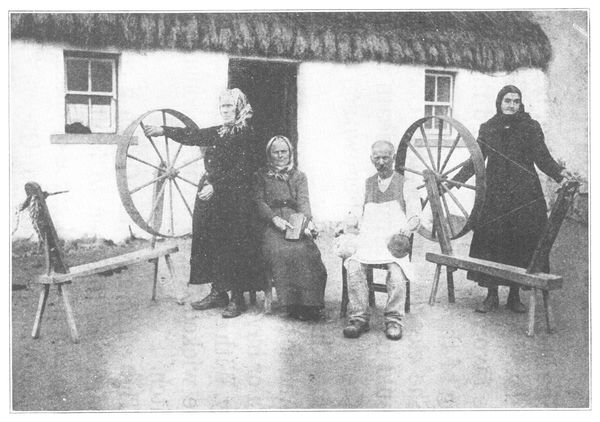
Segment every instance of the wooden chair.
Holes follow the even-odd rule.
[[[266,282],[264,291],[264,314],[272,314],[273,290],[274,284],[273,279],[269,273],[265,274]],[[254,306],[258,300],[256,295],[257,291],[250,291],[249,296],[250,304]]]
[[[542,290],[547,331],[551,333],[554,329],[554,324],[550,300],[550,291],[562,288],[563,280],[561,276],[541,272],[542,264],[547,258],[568,210],[578,189],[579,182],[569,182],[559,189],[557,199],[551,211],[547,224],[538,244],[528,268],[522,268],[470,257],[457,257],[452,254],[436,253],[426,253],[426,260],[436,264],[436,268],[429,304],[434,305],[439,282],[441,267],[475,271],[501,278],[532,289],[529,302],[527,336],[534,336],[536,297],[538,290]],[[454,296],[453,284],[448,283],[449,295]]]
[[[387,286],[384,284],[374,283],[373,278],[373,270],[376,269],[387,271],[387,265],[383,264],[384,265],[366,265],[366,275],[369,292],[369,305],[374,308],[376,304],[375,299],[375,292],[380,292],[387,293]],[[347,308],[349,300],[348,297],[348,292],[347,271],[345,265],[345,258],[342,262],[342,295],[340,313],[340,317],[344,318],[347,314]],[[405,306],[404,304],[405,313],[410,313],[410,281],[406,281],[406,285]],[[412,253],[414,234],[410,234],[410,239],[409,260],[412,260]]]
[[[174,280],[174,271],[170,255],[178,251],[178,245],[167,245],[156,247],[154,238],[151,249],[141,250],[98,261],[69,268],[65,263],[57,234],[45,200],[48,194],[42,191],[40,185],[34,182],[28,182],[25,186],[28,206],[33,225],[45,247],[45,274],[41,275],[37,281],[42,286],[31,336],[36,340],[40,336],[42,320],[51,284],[56,286],[62,299],[71,336],[73,342],[78,343],[79,337],[72,309],[70,304],[68,287],[74,279],[100,273],[136,263],[149,261],[154,264],[154,275],[152,291],[152,300],[156,299],[156,293],[159,258],[163,255],[172,281]]]

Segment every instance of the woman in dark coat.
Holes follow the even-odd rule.
[[[564,169],[552,158],[544,141],[544,135],[538,122],[532,119],[524,110],[521,91],[516,86],[508,85],[501,89],[496,100],[496,114],[480,127],[478,142],[487,161],[486,170],[486,196],[481,215],[473,230],[469,256],[520,267],[527,267],[531,259],[547,220],[547,208],[538,175],[534,166],[559,183],[564,177],[571,178],[571,173]],[[499,307],[498,285],[506,285],[510,287],[507,303],[507,308],[520,313],[527,310],[520,300],[518,286],[502,279],[476,272],[469,271],[467,277],[488,289],[487,297],[476,310],[483,313]],[[453,179],[465,182],[475,173],[472,163],[463,168]],[[549,262],[545,261],[543,271],[549,272]]]
[[[256,235],[256,209],[252,191],[252,178],[258,166],[254,151],[256,140],[250,122],[253,111],[243,92],[236,88],[224,92],[220,97],[220,113],[224,121],[223,125],[197,130],[164,126],[146,128],[146,135],[153,136],[165,135],[183,144],[207,147],[204,158],[205,174],[201,179],[193,215],[190,284],[212,283],[210,294],[202,300],[192,303],[192,307],[198,311],[228,305],[222,316],[230,318],[239,315],[245,308],[243,292],[250,290],[262,290],[264,286],[264,273],[260,265],[259,242]],[[227,293],[230,289],[233,293],[230,301]]]
[[[306,174],[294,168],[293,149],[289,140],[282,136],[275,136],[268,142],[266,150],[268,166],[256,173],[254,189],[258,212],[263,224],[262,252],[266,263],[267,272],[273,279],[278,298],[282,304],[286,306],[291,317],[303,320],[318,320],[324,305],[324,293],[327,275],[319,250],[313,240],[311,228],[313,229]],[[289,220],[293,213],[302,213],[309,222],[308,228],[301,235],[300,240],[285,240],[284,235],[286,228],[291,227]]]

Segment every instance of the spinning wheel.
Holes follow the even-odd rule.
[[[139,227],[154,236],[165,237],[181,237],[190,233],[194,202],[198,187],[198,181],[203,170],[202,153],[198,147],[185,146],[164,136],[164,140],[145,136],[143,131],[146,125],[183,126],[197,130],[196,124],[182,113],[169,109],[151,110],[142,115],[129,125],[124,132],[124,141],[119,144],[116,157],[116,172],[118,189],[121,200],[128,214]]]
[[[429,116],[417,120],[407,129],[402,138],[396,156],[395,168],[408,181],[412,180],[421,194],[421,201],[423,208],[428,208],[431,213],[435,212],[431,208],[431,187],[435,192],[435,196],[439,195],[443,206],[436,209],[448,223],[450,239],[456,239],[466,234],[477,220],[482,207],[485,195],[485,165],[483,156],[476,140],[462,124],[453,118],[445,116]],[[452,180],[458,171],[472,161],[475,172],[474,183],[464,183]],[[431,231],[424,228],[419,228],[419,233],[430,240],[438,240],[435,225]],[[429,186],[422,179],[434,181],[437,187]],[[453,187],[461,187],[461,190],[452,190]]]

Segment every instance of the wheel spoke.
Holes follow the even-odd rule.
[[[449,174],[462,167],[469,164],[471,162],[471,158],[469,158],[467,159],[449,170],[448,170],[441,174],[441,177],[444,178],[448,176]]]
[[[423,158],[415,148],[410,142],[406,142],[408,146],[419,159],[427,169],[433,171],[428,165]]]
[[[439,173],[443,173],[446,166],[459,141],[461,137],[460,133],[459,133],[454,141],[452,146],[447,155],[439,171],[441,172]]]
[[[163,200],[165,187],[167,185],[166,181],[164,182],[163,182],[156,196],[152,205],[152,207],[148,217],[146,221],[150,226],[150,221],[153,221],[153,223],[156,223],[154,217],[159,203]],[[155,229],[160,230],[160,226]]]
[[[459,208],[464,215],[467,219],[469,218],[469,214],[464,208],[462,205],[452,193],[449,188],[448,188],[443,184],[441,184],[442,188],[446,191],[445,192],[449,194],[451,198]]]
[[[460,182],[456,181],[452,179],[443,179],[443,181],[451,184],[456,185],[470,189],[475,190],[476,190],[476,186]]]
[[[441,123],[438,135],[438,139],[437,158],[437,170],[440,171],[441,155],[442,151],[443,137],[443,127],[444,123],[442,120]]]
[[[469,184],[464,183],[453,180],[453,179],[444,178],[443,177],[442,182],[444,182],[474,190],[476,190],[476,186]],[[421,189],[426,186],[424,183],[416,187],[417,189]]]
[[[165,170],[165,169],[154,165],[137,157],[130,154],[127,154],[127,157],[137,161],[153,168],[162,172],[166,171]]]
[[[144,188],[153,184],[154,183],[164,179],[168,177],[168,174],[166,173],[160,176],[159,176],[144,184],[139,186],[136,188],[129,191],[129,194],[131,194],[135,193]]]
[[[204,157],[200,156],[198,157],[197,157],[188,161],[181,165],[176,168],[175,169],[175,170],[179,170],[189,165],[202,159]]]
[[[193,218],[193,213],[184,196],[176,180],[173,179],[173,183],[174,183],[176,188],[182,199],[191,217]]]
[[[182,149],[183,145],[184,144],[179,144],[178,148],[174,157],[171,163],[172,166],[174,166],[177,159]]]
[[[446,198],[445,197],[443,194],[441,196],[445,211],[446,211],[446,216],[451,233],[452,237],[455,237],[455,232],[453,227],[451,218],[450,217],[450,213]]]
[[[407,168],[408,167],[401,166],[397,166],[397,169],[404,171],[406,171],[423,176],[423,173],[419,171]]]
[[[147,140],[148,139],[159,158],[163,166],[166,166],[165,162],[163,158],[157,148],[151,136],[146,136]],[[141,126],[143,130],[145,130],[145,126],[142,121],[141,123],[140,121],[140,126]]]
[[[168,179],[169,185],[169,198],[170,218],[170,225],[171,235],[174,235],[174,223],[173,202],[173,194],[172,179]]]
[[[428,141],[423,125],[419,126],[419,127],[423,140],[425,146],[429,157],[432,168],[437,169],[435,166],[434,160]]]
[[[184,181],[197,188],[199,188],[199,185],[194,183],[187,179],[179,175],[176,175],[176,177]]]
[[[170,160],[169,145],[168,138],[165,134],[164,137],[166,153],[167,161],[166,161],[168,166],[170,166]],[[166,126],[166,114],[164,110],[162,110],[162,114],[163,126]]]

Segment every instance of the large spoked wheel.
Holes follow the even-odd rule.
[[[414,183],[419,192],[424,211],[431,213],[426,187],[423,178],[426,171],[434,174],[442,204],[442,212],[449,223],[451,238],[456,239],[466,234],[478,219],[485,198],[485,165],[483,156],[476,140],[462,124],[453,118],[445,116],[428,116],[415,121],[406,131],[401,140],[396,156],[395,169],[405,176],[405,180]],[[457,172],[472,161],[475,171],[475,176],[465,183],[452,180]],[[421,227],[418,233],[431,240],[438,240],[435,231]]]
[[[139,227],[150,234],[161,237],[180,237],[190,234],[195,197],[198,189],[198,182],[203,172],[202,153],[200,148],[193,146],[185,146],[164,136],[154,138],[145,136],[143,127],[162,125],[197,129],[196,123],[182,113],[168,109],[160,109],[147,112],[130,124],[124,132],[124,139],[118,146],[116,158],[116,173],[118,189],[121,200],[128,214]]]

